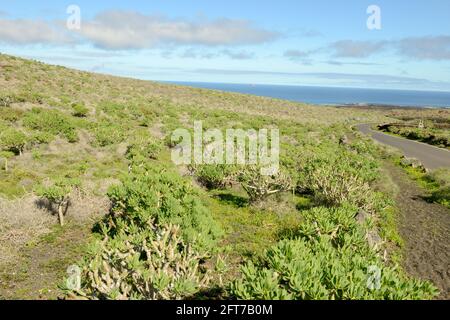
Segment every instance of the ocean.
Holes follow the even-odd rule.
[[[450,108],[450,92],[430,91],[390,90],[376,89],[345,88],[323,87],[297,86],[269,85],[259,85],[237,84],[188,82],[170,82],[172,83],[200,88],[219,90],[229,92],[234,92],[276,98],[299,102],[321,105],[379,105],[409,107],[429,107]]]

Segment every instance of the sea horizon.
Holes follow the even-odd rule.
[[[299,85],[261,84],[227,83],[209,82],[170,81],[160,81],[158,82],[205,89],[246,94],[310,104],[319,105],[344,106],[385,106],[400,107],[423,108],[450,108],[450,92],[446,91],[434,91],[403,89],[391,89],[369,88],[317,86]]]

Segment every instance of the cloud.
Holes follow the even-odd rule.
[[[386,48],[388,42],[384,41],[375,41],[377,42],[369,41],[342,40],[333,43],[328,47],[334,51],[334,56],[344,58],[365,58],[370,56]]]
[[[199,52],[192,48],[190,48],[186,50],[180,55],[180,57],[185,58],[195,59],[199,58],[204,59],[211,59],[216,58],[220,55],[219,54],[210,52],[203,52],[205,51]]]
[[[210,52],[200,51],[190,48],[181,53],[180,57],[185,58],[198,59],[196,58],[208,59],[212,59],[224,56],[230,58],[234,60],[247,60],[255,58],[255,54],[253,52],[243,51],[234,51],[226,49],[218,52]]]
[[[292,50],[288,50],[284,52],[284,56],[288,58],[293,60],[306,58],[310,56],[313,52],[314,51],[310,51]]]
[[[237,60],[247,60],[252,59],[255,57],[254,53],[245,51],[235,52],[228,50],[223,50],[221,53],[226,56],[232,59]]]
[[[303,51],[301,50],[289,50],[285,51],[283,55],[290,60],[293,61],[299,62],[304,65],[308,66],[312,65],[313,61],[309,57],[320,50],[321,49],[318,50]]]
[[[294,79],[315,79],[330,80],[344,82],[347,84],[357,86],[372,86],[377,87],[382,86],[390,88],[394,85],[408,87],[414,86],[418,88],[425,86],[429,88],[450,88],[450,83],[446,82],[432,81],[427,79],[414,77],[398,76],[379,74],[367,74],[345,73],[331,73],[309,72],[283,72],[269,71],[247,70],[234,70],[212,69],[197,69],[193,72],[201,74],[222,75],[251,76],[281,76]]]
[[[412,37],[403,39],[397,42],[396,45],[398,51],[401,55],[415,59],[422,60],[450,60],[450,36],[428,36],[426,37]]]
[[[151,48],[163,44],[185,45],[230,46],[259,44],[275,40],[280,34],[256,27],[250,22],[246,20],[221,19],[213,20],[205,20],[198,22],[194,22],[184,19],[170,19],[165,17],[144,15],[138,12],[122,11],[107,11],[97,15],[93,20],[84,22],[80,31],[80,35],[91,42],[96,46],[105,49],[138,49]]]
[[[379,63],[363,62],[346,62],[334,60],[329,60],[324,63],[326,63],[330,65],[340,66],[349,65],[370,66],[376,66],[383,65]]]
[[[450,36],[443,35],[441,36],[410,37],[397,40],[375,41],[362,41],[344,40],[332,43],[327,47],[334,51],[334,56],[344,58],[366,58],[387,49],[393,50],[401,56],[418,60],[433,60],[437,61],[446,60],[450,60]]]
[[[4,43],[25,45],[30,44],[66,44],[71,42],[72,40],[68,35],[59,28],[57,24],[51,24],[45,21],[36,20],[16,19],[17,20],[0,19],[0,42],[6,42]]]

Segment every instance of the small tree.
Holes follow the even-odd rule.
[[[68,206],[70,203],[70,193],[72,192],[73,188],[79,186],[79,181],[71,179],[62,179],[55,182],[52,186],[48,187],[42,187],[38,188],[37,192],[38,196],[44,198],[49,201],[50,205],[55,205],[57,206],[59,222],[61,226],[64,226],[64,215],[63,208]]]
[[[242,169],[239,174],[239,180],[242,186],[249,196],[250,203],[255,203],[275,194],[292,190],[293,184],[289,176],[280,171],[273,175],[268,176],[262,175],[259,167],[255,166],[249,166]]]
[[[8,129],[0,133],[0,149],[11,152],[15,154],[21,155],[24,149],[27,142],[27,136],[20,131],[13,129]]]

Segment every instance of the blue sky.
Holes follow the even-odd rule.
[[[301,1],[297,0],[239,0],[216,1],[206,0],[99,1],[48,1],[0,0],[0,52],[85,70],[152,80],[304,85],[433,90],[450,91],[450,0],[417,0],[413,1],[361,0],[334,1],[330,0]],[[67,6],[74,4],[81,9],[80,30],[67,30]],[[366,23],[369,16],[367,9],[372,4],[381,9],[381,30],[369,30]]]

